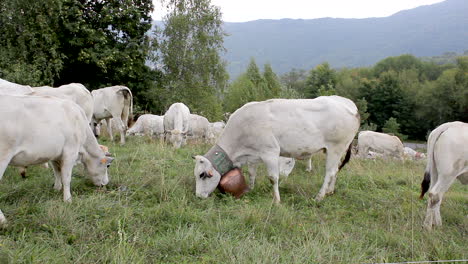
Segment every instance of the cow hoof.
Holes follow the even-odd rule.
[[[324,195],[318,195],[315,197],[315,201],[318,202],[322,201],[324,197]]]
[[[4,217],[3,213],[1,213],[0,218],[0,229],[2,228],[6,228],[8,226],[8,222],[6,218]]]

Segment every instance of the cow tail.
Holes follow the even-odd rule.
[[[126,87],[122,87],[122,89],[121,90],[124,97],[124,110],[122,113],[121,119],[127,124],[124,124],[128,127],[130,127],[132,123],[133,119],[133,97],[131,91]]]
[[[421,193],[419,198],[422,199],[423,199],[424,195],[428,190],[430,186],[431,175],[429,171],[426,171],[424,175],[424,178],[421,184]]]
[[[419,198],[422,199],[427,191],[429,190],[431,181],[431,176],[436,183],[437,181],[437,174],[436,165],[434,157],[434,148],[441,135],[447,130],[447,127],[441,127],[441,125],[429,135],[427,142],[427,163],[425,171],[423,180],[421,183],[421,193]]]
[[[341,170],[342,166],[343,168],[345,164],[348,163],[351,157],[352,147],[352,141],[349,146],[346,154],[344,159],[339,167],[339,170]]]

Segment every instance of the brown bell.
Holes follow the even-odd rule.
[[[250,190],[250,189],[246,183],[241,171],[239,168],[234,168],[228,172],[223,175],[220,181],[218,186],[219,190],[223,193],[229,193],[234,196],[234,197],[239,198],[244,194]]]

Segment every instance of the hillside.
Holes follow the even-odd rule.
[[[227,51],[224,57],[228,63],[228,70],[233,78],[245,70],[250,58],[254,57],[259,67],[266,63],[270,63],[275,71],[280,74],[295,68],[309,69],[325,61],[329,62],[334,68],[347,67],[369,66],[384,58],[408,53],[417,56],[430,56],[439,55],[449,51],[460,53],[468,49],[468,0],[447,0],[441,3],[425,6],[399,12],[391,16],[383,18],[350,19],[328,18],[305,20],[284,19],[280,20],[262,20],[240,23],[225,23],[225,30],[230,35],[225,38],[225,47]]]

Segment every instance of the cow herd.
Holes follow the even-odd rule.
[[[24,168],[28,166],[49,162],[55,175],[54,189],[63,191],[63,201],[71,201],[70,185],[72,168],[77,163],[82,163],[92,182],[99,187],[109,182],[107,170],[113,159],[103,145],[99,145],[96,138],[104,121],[112,141],[114,128],[120,133],[120,143],[125,144],[125,136],[146,135],[163,139],[177,149],[186,144],[187,138],[199,139],[215,145],[205,154],[194,156],[195,164],[194,170],[196,197],[207,198],[218,186],[223,176],[243,165],[248,165],[250,190],[254,188],[257,165],[264,162],[273,188],[273,196],[276,203],[280,203],[279,181],[280,175],[287,177],[293,169],[296,159],[308,159],[307,171],[312,170],[310,158],[314,153],[323,152],[326,156],[324,181],[315,198],[318,202],[334,192],[338,172],[356,151],[353,142],[357,135],[357,157],[366,158],[379,156],[401,160],[405,158],[424,159],[425,155],[404,146],[396,136],[370,131],[362,131],[358,134],[360,126],[360,117],[357,107],[351,100],[338,96],[323,96],[313,99],[272,99],[265,101],[247,103],[230,115],[227,123],[221,122],[210,123],[207,118],[191,113],[189,108],[182,103],[173,103],[163,116],[149,114],[141,115],[129,129],[128,122],[132,115],[133,101],[131,90],[124,86],[115,86],[98,89],[91,92],[83,85],[74,83],[57,87],[32,87],[13,83],[0,79],[0,136],[0,180],[8,165]],[[434,225],[441,225],[440,206],[444,194],[456,179],[468,185],[468,124],[461,122],[452,122],[440,125],[429,135],[427,147],[427,163],[422,188],[421,198],[428,192],[428,206],[424,226],[429,229]],[[0,224],[6,224],[6,218],[0,210]]]

